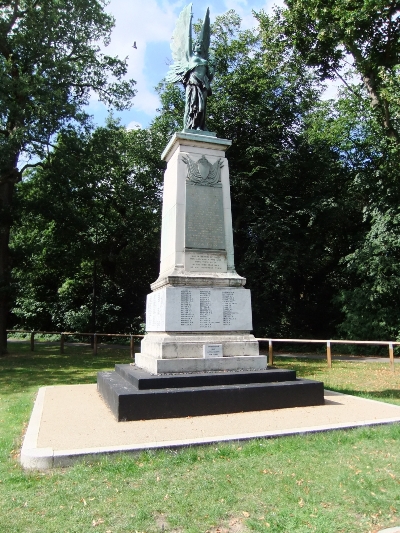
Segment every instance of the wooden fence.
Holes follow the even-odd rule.
[[[336,344],[369,345],[381,346],[383,345],[388,346],[390,369],[395,372],[394,355],[394,345],[400,345],[400,342],[390,341],[368,341],[346,340],[327,340],[305,339],[283,339],[257,338],[258,343],[268,343],[269,350],[268,363],[272,367],[274,358],[273,343],[289,343],[312,344],[319,344],[326,345],[326,358],[328,367],[332,368],[332,362],[331,345]],[[135,355],[135,339],[144,337],[144,335],[122,334],[89,333],[71,332],[50,332],[38,331],[16,330],[7,330],[7,333],[22,333],[30,335],[30,349],[34,352],[35,340],[35,334],[48,335],[60,335],[60,353],[64,354],[64,344],[68,336],[81,337],[90,337],[93,341],[93,354],[97,355],[99,339],[103,337],[108,337],[113,338],[118,337],[130,339],[130,354],[133,359]]]
[[[384,345],[388,346],[390,368],[393,372],[395,371],[394,358],[394,345],[400,345],[400,342],[388,341],[368,341],[346,340],[326,340],[304,339],[282,339],[260,338],[256,338],[261,343],[268,343],[269,349],[269,365],[273,365],[274,352],[273,351],[273,343],[298,343],[305,344],[309,343],[326,345],[326,358],[328,367],[332,369],[332,361],[331,346],[335,344],[371,345],[379,346]]]
[[[35,334],[46,335],[55,335],[60,336],[60,353],[64,354],[64,345],[68,336],[79,337],[89,337],[93,342],[93,354],[97,355],[99,341],[102,337],[123,338],[130,338],[130,354],[133,359],[135,355],[135,338],[144,338],[144,335],[122,334],[89,333],[73,332],[54,332],[38,331],[16,330],[7,330],[7,333],[22,333],[30,335],[30,347],[31,351],[34,351],[35,341]]]

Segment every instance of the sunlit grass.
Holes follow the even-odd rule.
[[[324,382],[325,388],[336,391],[392,403],[400,405],[400,364],[395,365],[395,372],[392,372],[389,364],[358,362],[352,362],[334,361],[331,369],[328,368],[326,362],[322,360],[302,359],[291,359],[275,357],[275,365],[280,368],[284,368],[296,370],[299,377],[305,377]]]
[[[365,533],[400,524],[400,425],[255,441],[246,443],[146,453],[139,456],[121,455],[78,464],[70,468],[41,473],[22,471],[17,460],[24,426],[27,422],[38,387],[53,384],[95,383],[97,370],[111,369],[116,362],[130,362],[129,349],[101,348],[96,358],[88,347],[66,347],[66,355],[59,355],[57,346],[38,346],[32,355],[28,345],[11,345],[11,355],[0,359],[0,533],[85,533],[91,531],[104,533],[167,532],[183,533],[264,532],[302,533],[312,531],[320,533]],[[296,369],[300,375],[324,381],[329,388],[399,403],[400,368],[394,375],[388,365],[334,362],[333,369],[328,369],[324,361],[278,360],[276,366]]]

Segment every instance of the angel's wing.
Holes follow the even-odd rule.
[[[180,82],[184,83],[186,74],[190,68],[188,64],[179,62],[172,65],[171,65],[168,72],[166,76],[166,81],[169,83],[173,83]]]
[[[203,179],[198,169],[197,163],[192,160],[189,156],[183,155],[182,158],[183,162],[188,166],[188,177],[189,181],[191,181],[196,184],[197,183],[201,182]]]
[[[221,178],[221,169],[223,165],[223,160],[219,159],[211,166],[209,174],[207,178],[207,182],[211,185],[215,185],[220,182]]]
[[[210,43],[210,21],[209,8],[207,8],[203,23],[199,37],[199,42],[200,40],[202,48],[201,52],[201,56],[205,59],[208,59],[208,54]]]
[[[183,62],[189,63],[192,52],[192,4],[188,4],[181,12],[176,25],[172,38],[171,45],[172,57],[175,62]]]
[[[190,4],[184,8],[180,14],[172,38],[171,45],[172,56],[174,61],[174,65],[171,65],[166,77],[167,82],[174,83],[179,81],[183,82],[186,74],[189,69],[190,59],[192,52],[192,4]]]

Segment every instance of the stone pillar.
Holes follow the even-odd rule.
[[[249,290],[244,288],[245,279],[236,273],[234,263],[229,175],[229,169],[225,153],[232,141],[217,138],[213,133],[187,130],[174,135],[161,156],[167,163],[164,182],[160,271],[159,277],[151,286],[153,292],[147,296],[146,313],[146,335],[141,344],[141,353],[136,355],[136,365],[154,374],[165,373],[228,370],[243,370],[266,369],[268,358],[259,355],[258,343],[252,334],[251,296]]]

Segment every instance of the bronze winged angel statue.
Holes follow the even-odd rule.
[[[210,24],[209,9],[207,9],[200,33],[196,41],[192,44],[192,4],[188,4],[181,12],[172,38],[171,47],[174,63],[171,67],[166,77],[167,81],[173,83],[180,82],[184,85],[186,95],[185,102],[184,129],[206,130],[206,111],[207,97],[211,95],[211,83],[214,73],[214,68],[209,56],[210,32]]]

